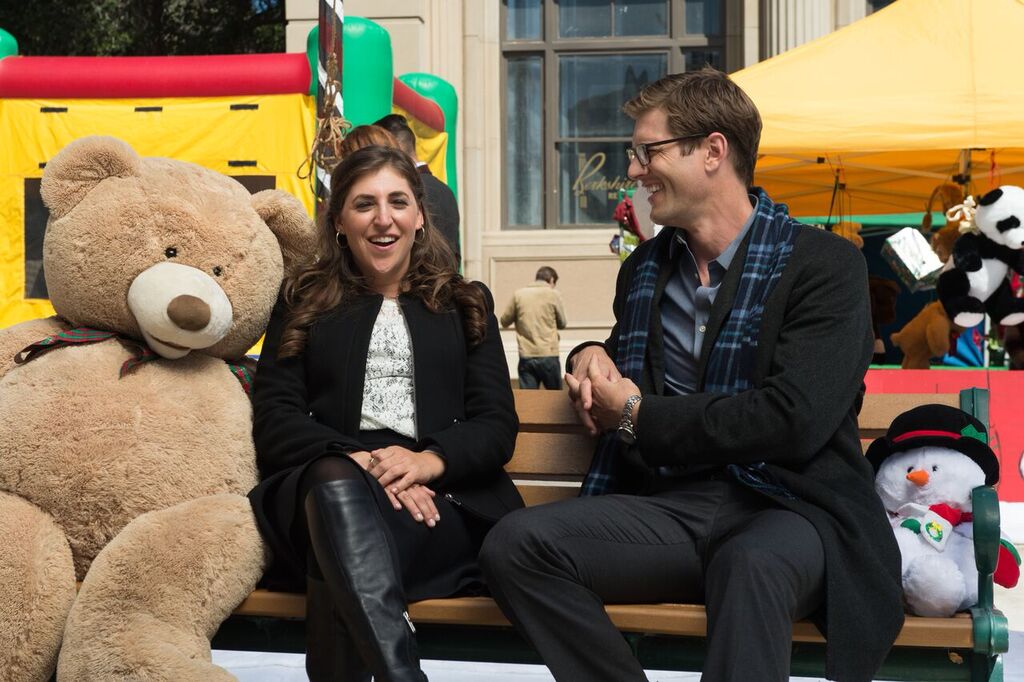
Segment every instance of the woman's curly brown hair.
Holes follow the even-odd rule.
[[[418,297],[430,311],[435,313],[456,308],[460,311],[469,347],[474,348],[485,339],[488,313],[484,296],[480,288],[464,279],[457,273],[454,255],[446,241],[431,224],[430,216],[425,210],[423,182],[412,160],[400,150],[378,145],[371,145],[358,150],[345,157],[333,172],[327,213],[320,227],[318,260],[284,283],[284,298],[288,308],[278,357],[300,356],[305,347],[310,327],[326,313],[362,295],[374,293],[365,277],[359,270],[349,247],[339,244],[335,225],[348,194],[356,181],[389,167],[408,182],[424,220],[424,228],[412,246],[409,268],[401,283],[401,292]]]

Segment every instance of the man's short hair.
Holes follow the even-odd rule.
[[[673,136],[697,135],[721,132],[732,146],[730,156],[736,173],[748,186],[752,185],[762,125],[758,110],[745,92],[724,73],[710,66],[699,70],[668,75],[646,86],[623,106],[623,111],[634,120],[649,110],[660,108],[667,114],[669,128]],[[683,141],[688,153],[699,144],[699,140]]]
[[[551,267],[547,266],[543,266],[536,272],[536,280],[544,281],[550,284],[554,284],[557,283],[558,277],[558,273]]]
[[[377,121],[373,124],[386,130],[394,136],[398,143],[400,148],[408,154],[414,159],[417,159],[416,150],[416,138],[405,117],[399,114],[388,114]]]

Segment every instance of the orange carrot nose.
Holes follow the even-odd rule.
[[[927,471],[923,470],[916,470],[906,475],[906,478],[918,486],[922,486],[928,483],[929,479],[929,475]]]

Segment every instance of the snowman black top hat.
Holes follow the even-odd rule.
[[[986,485],[992,485],[999,480],[999,461],[987,442],[987,430],[981,422],[962,410],[945,405],[929,404],[914,408],[896,417],[885,435],[872,442],[867,451],[866,456],[876,472],[884,460],[892,454],[926,446],[933,446],[947,448],[960,452],[975,461],[986,475]]]

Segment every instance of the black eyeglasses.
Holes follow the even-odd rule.
[[[631,162],[635,159],[644,167],[648,166],[650,162],[649,150],[655,147],[685,140],[705,137],[711,133],[701,133],[699,134],[687,135],[649,143],[644,143],[629,147],[625,150],[628,160]]]

